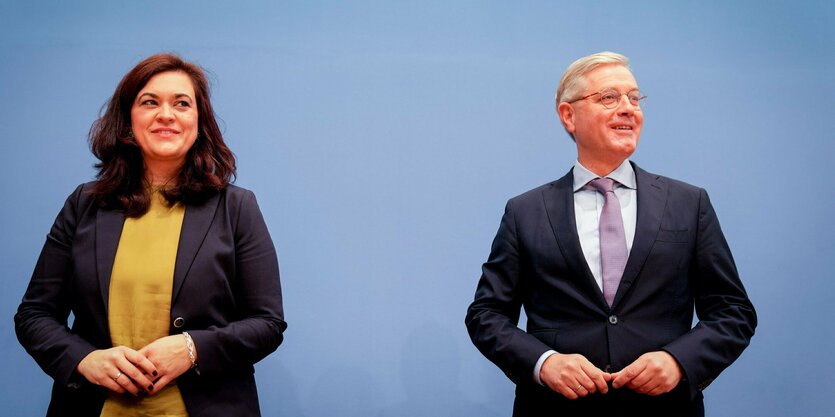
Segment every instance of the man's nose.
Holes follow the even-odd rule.
[[[620,114],[631,114],[635,112],[638,108],[638,106],[632,104],[627,95],[624,94],[620,96],[617,107],[617,112]]]

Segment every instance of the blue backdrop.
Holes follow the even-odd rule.
[[[573,59],[605,49],[629,55],[642,90],[648,95],[643,136],[634,160],[647,169],[708,188],[761,322],[750,347],[706,392],[709,416],[832,416],[835,388],[831,297],[835,293],[832,164],[835,145],[832,129],[835,94],[835,3],[828,1],[537,2],[477,1],[235,2],[202,0],[121,2],[2,1],[0,7],[0,176],[3,180],[0,208],[2,279],[0,291],[0,399],[5,415],[43,415],[51,382],[17,343],[11,322],[51,223],[69,192],[94,174],[85,135],[123,74],[149,54],[172,50],[212,71],[214,103],[240,167],[237,183],[256,192],[279,253],[288,329],[284,346],[256,366],[262,406],[265,416],[508,416],[512,405],[513,385],[471,345],[462,322],[507,198],[563,175],[575,160],[575,149],[556,118],[552,99],[560,74]]]

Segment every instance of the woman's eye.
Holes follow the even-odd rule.
[[[140,102],[140,105],[155,105],[157,104],[155,100],[151,99],[147,99]]]

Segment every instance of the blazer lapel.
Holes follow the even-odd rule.
[[[636,174],[637,186],[637,214],[636,229],[632,247],[613,304],[613,309],[624,295],[635,282],[653,246],[659,229],[666,204],[667,192],[667,184],[659,176],[646,172],[633,163],[633,167]]]
[[[550,224],[557,240],[564,259],[571,269],[576,272],[578,285],[589,295],[591,300],[600,307],[609,308],[589,268],[584,256],[577,233],[574,205],[573,178],[573,170],[555,182],[548,188],[543,191],[543,199]]]
[[[99,209],[96,215],[96,223],[95,238],[96,242],[95,251],[96,265],[102,298],[106,312],[108,311],[109,295],[109,288],[113,266],[118,245],[125,219],[123,211],[119,211]]]
[[[205,239],[214,218],[220,197],[223,192],[218,192],[201,205],[187,205],[184,216],[175,264],[174,279],[172,291],[172,306],[182,287],[184,281],[197,254]]]

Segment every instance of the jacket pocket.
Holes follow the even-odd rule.
[[[543,329],[539,330],[534,330],[529,333],[539,340],[544,343],[551,348],[554,349],[556,345],[556,330],[552,329]]]

